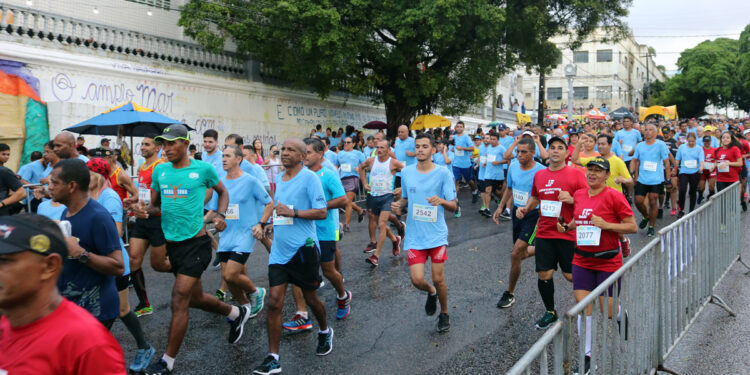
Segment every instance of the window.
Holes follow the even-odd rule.
[[[574,62],[577,63],[587,63],[589,62],[588,51],[575,51],[574,54]]]
[[[561,100],[562,98],[562,88],[560,87],[549,87],[547,90],[547,99],[550,100]]]
[[[587,87],[574,87],[574,99],[578,100],[587,99],[589,98],[589,92],[588,94],[589,88]]]
[[[557,66],[561,65],[563,62],[563,60],[562,55],[557,59],[556,64]]]
[[[171,7],[171,0],[125,0],[127,1],[146,5],[154,7],[166,9],[170,9]]]
[[[612,50],[598,50],[597,53],[597,62],[611,62],[612,60]]]
[[[612,86],[598,86],[596,87],[597,93],[597,99],[611,99],[612,97]]]
[[[527,92],[523,95],[525,95],[525,98],[529,98],[529,100],[532,96],[532,93],[528,92]]]

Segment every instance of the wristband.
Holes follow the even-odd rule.
[[[298,216],[298,209],[294,208],[296,209],[293,209],[294,212],[294,216],[292,217],[297,218]]]
[[[226,212],[223,212],[217,211],[217,214],[221,216],[222,218],[226,219]]]

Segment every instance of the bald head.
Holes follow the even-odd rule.
[[[409,134],[409,130],[407,126],[405,125],[400,125],[398,129],[398,137],[402,140],[404,140],[408,138]]]
[[[72,133],[68,132],[62,132],[56,136],[53,140],[53,150],[56,155],[61,159],[67,159],[79,156],[76,150],[76,137]]]
[[[305,159],[307,152],[307,146],[300,138],[290,138],[285,140],[282,145],[280,158],[282,163],[287,170],[294,170],[294,169],[302,166],[301,162]]]

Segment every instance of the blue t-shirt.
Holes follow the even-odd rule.
[[[256,241],[252,234],[252,227],[256,225],[260,219],[258,208],[271,202],[271,198],[258,179],[246,173],[235,179],[227,179],[225,174],[221,179],[229,194],[229,203],[225,220],[227,227],[221,234],[217,252],[233,252],[252,253]]]
[[[42,165],[41,160],[36,160],[38,161],[31,162],[20,167],[18,171],[18,175],[20,175],[22,179],[27,181],[30,183],[35,184],[40,182],[40,179],[45,177],[44,175],[45,167]]]
[[[506,164],[493,165],[492,161],[502,161],[506,148],[499,144],[496,146],[489,146],[486,151],[487,158],[487,162],[484,176],[485,180],[504,180],[504,167]]]
[[[471,167],[471,159],[472,151],[458,150],[454,150],[455,158],[452,163],[453,167],[460,168],[467,168]],[[460,136],[456,135],[454,137],[454,142],[455,146],[460,147],[474,147],[473,143],[468,135],[465,134]]]
[[[542,164],[535,162],[534,167],[529,170],[525,171],[521,167],[520,162],[515,158],[510,164],[507,176],[507,187],[512,189],[514,207],[525,207],[527,201],[531,194],[534,179],[536,172],[545,168]]]
[[[483,143],[482,142],[478,148],[478,156],[477,163],[479,164],[478,168],[477,175],[478,180],[483,181],[485,180],[485,172],[486,154],[486,150],[488,146]]]
[[[441,152],[436,152],[438,153],[433,154],[433,163],[446,167],[450,166],[446,162],[445,158]],[[452,163],[455,156],[453,151],[447,150],[446,154],[451,161],[450,165]]]
[[[268,179],[267,174],[261,166],[257,164],[248,162],[248,161],[243,159],[240,164],[240,169],[244,172],[248,174],[257,178],[263,187],[270,190],[270,183]]]
[[[716,148],[720,147],[720,143],[718,139],[716,137],[712,136],[711,135],[711,140],[710,147],[715,148]]]
[[[347,195],[340,180],[335,173],[326,168],[322,168],[315,173],[321,182],[326,202]],[[337,241],[338,219],[338,209],[327,209],[328,214],[325,220],[315,220],[316,229],[316,233],[319,241]]]
[[[99,320],[107,320],[117,318],[119,314],[119,297],[116,289],[114,276],[100,273],[75,259],[65,258],[62,273],[58,281],[58,288],[63,296],[85,309]],[[113,218],[102,205],[93,199],[89,199],[86,205],[75,215],[67,217],[67,209],[63,211],[60,219],[70,221],[72,229],[72,236],[78,238],[80,246],[91,253],[104,256],[121,249],[118,233]]]
[[[514,138],[509,136],[504,136],[506,137],[499,137],[499,144],[503,146],[504,147],[506,151],[513,144],[514,140]],[[503,169],[506,170],[508,169],[509,165],[508,163],[502,165]]]
[[[47,178],[53,170],[54,166],[51,163],[47,165],[47,166],[44,170],[42,176],[42,178]]]
[[[52,201],[51,199],[47,199],[40,203],[37,209],[37,214],[44,216],[52,220],[61,220],[61,215],[65,210],[67,206],[61,204],[57,207],[54,207],[51,205]]]
[[[279,174],[275,179],[276,189],[274,206],[282,203],[300,211],[311,209],[326,209],[327,203],[320,180],[311,170],[303,168],[290,181],[283,181],[284,174]],[[312,239],[319,248],[315,225],[315,221],[301,218],[291,218],[292,225],[277,225],[274,218],[274,239],[269,257],[269,264],[286,264],[306,243],[308,239]]]
[[[355,169],[366,160],[365,156],[361,151],[355,150],[350,151],[340,151],[337,155],[337,160],[336,164],[340,169],[340,177],[343,178],[354,176],[358,177],[359,175]]]
[[[211,164],[217,172],[223,169],[222,161],[223,153],[217,149],[213,155],[209,155],[205,150],[201,154],[201,161]]]
[[[372,148],[368,146],[365,146],[363,150],[363,154],[364,154],[366,158],[368,158],[375,155],[373,153],[375,152],[376,148]]]
[[[678,149],[675,158],[676,160],[680,161],[680,174],[693,174],[698,172],[700,167],[700,163],[705,161],[705,155],[702,147],[697,146],[697,145],[691,148],[687,144],[683,144]],[[690,166],[686,165],[690,163]]]
[[[621,129],[615,132],[614,138],[614,142],[620,143],[620,140],[622,140],[623,161],[629,161],[634,157],[629,155],[630,151],[634,149],[638,143],[642,141],[642,135],[638,130],[632,129],[629,131],[624,130],[626,129]]]
[[[664,165],[663,161],[669,159],[669,149],[663,141],[657,140],[651,145],[647,145],[645,141],[637,144],[633,158],[639,160],[639,165],[638,182],[645,185],[656,185],[664,182]]]
[[[324,158],[330,161],[331,161],[331,163],[335,164],[337,163],[337,159],[338,157],[336,152],[330,150],[326,150],[324,153]]]
[[[411,165],[416,163],[416,156],[407,156],[406,151],[415,152],[415,139],[411,137],[406,138],[408,139],[403,140],[397,137],[395,141],[394,147],[396,158],[407,166]]]
[[[116,223],[122,223],[123,217],[123,209],[122,202],[118,194],[112,188],[107,188],[102,191],[97,201],[108,211]],[[123,276],[126,276],[130,274],[129,258],[128,253],[121,236],[119,237],[124,265],[124,269]]]
[[[448,229],[445,222],[444,209],[441,205],[435,207],[427,202],[427,198],[437,196],[448,201],[456,199],[455,183],[451,172],[446,168],[435,166],[433,170],[427,173],[420,173],[414,164],[403,169],[401,197],[408,200],[408,213],[404,249],[424,250],[434,248],[448,244]],[[421,213],[426,211],[430,214],[430,219]]]
[[[81,154],[79,154],[78,159],[84,161],[86,164],[89,160],[89,158]]]
[[[330,145],[331,147],[335,147],[339,145],[337,144],[340,144],[341,140],[341,138],[338,138],[332,137],[330,139],[329,137]]]

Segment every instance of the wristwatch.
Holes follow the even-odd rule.
[[[217,214],[221,216],[225,219],[226,219],[226,212],[217,211]]]
[[[294,208],[296,209],[293,209],[294,215],[293,217],[296,218],[298,217],[298,209]]]
[[[85,264],[89,261],[90,257],[90,253],[89,251],[85,251],[76,259],[81,263]]]

